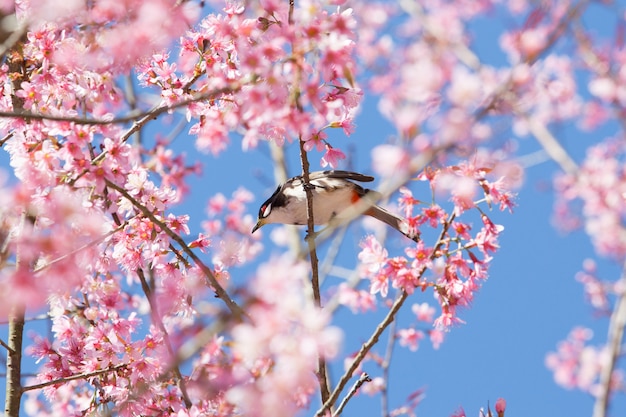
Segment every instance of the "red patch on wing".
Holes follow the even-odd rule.
[[[359,194],[356,190],[352,192],[351,201],[353,204],[359,201],[361,198],[360,194]]]

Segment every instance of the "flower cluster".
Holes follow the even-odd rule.
[[[556,220],[566,219],[565,227],[580,224],[584,225],[585,231],[589,234],[598,254],[620,261],[626,259],[626,230],[624,222],[626,215],[626,169],[624,163],[626,149],[622,138],[607,139],[602,143],[588,149],[587,157],[576,174],[564,175],[557,178],[556,183],[559,199],[556,204],[557,212]],[[573,203],[578,200],[582,201],[582,208],[577,212]],[[577,215],[582,215],[582,220],[577,222],[571,218]]]
[[[262,248],[259,237],[249,234],[254,225],[252,216],[246,213],[246,205],[252,201],[253,195],[247,190],[242,187],[232,193],[232,199],[227,199],[222,193],[218,193],[211,197],[207,206],[208,219],[201,224],[207,236],[211,236],[220,242],[214,246],[213,262],[217,270],[222,271],[233,266],[238,266],[250,262],[258,255]]]
[[[546,365],[554,374],[554,379],[557,384],[569,389],[578,389],[595,396],[599,394],[600,390],[599,376],[601,371],[608,364],[610,352],[607,346],[599,347],[588,345],[589,340],[593,337],[593,333],[589,328],[577,327],[571,331],[566,340],[560,342],[556,351],[548,354],[545,361]],[[612,391],[624,388],[624,376],[622,371],[614,370],[611,378],[610,387]]]
[[[242,131],[242,149],[253,149],[263,137],[280,145],[298,138],[304,140],[307,150],[325,151],[321,164],[335,166],[337,160],[345,157],[343,153],[329,144],[323,130],[329,128],[342,128],[348,135],[352,129],[352,120],[360,100],[361,93],[354,80],[356,68],[352,54],[355,22],[350,9],[337,9],[332,11],[322,2],[313,1],[291,13],[287,2],[268,1],[252,12],[258,16],[251,19],[243,8],[235,5],[226,9],[222,15],[210,15],[182,38],[180,56],[176,64],[168,62],[168,55],[154,55],[152,60],[144,66],[139,76],[144,85],[157,87],[165,104],[174,104],[200,96],[208,100],[195,102],[187,107],[187,119],[195,121],[189,132],[197,137],[197,147],[217,155],[228,146],[230,131]]]
[[[411,228],[421,234],[422,238],[416,245],[405,249],[405,256],[389,256],[387,251],[374,236],[368,236],[361,244],[362,249],[359,255],[361,276],[370,280],[370,292],[386,297],[390,287],[411,294],[417,289],[424,291],[431,287],[442,312],[434,322],[436,330],[444,330],[461,321],[457,311],[458,307],[469,306],[482,281],[486,280],[489,263],[499,247],[498,236],[504,230],[502,226],[494,224],[478,206],[480,191],[484,203],[499,205],[500,209],[512,209],[512,194],[504,187],[501,179],[488,180],[487,176],[491,169],[471,164],[460,164],[443,169],[426,171],[417,178],[428,182],[435,192],[449,194],[453,207],[449,214],[437,203],[426,205],[413,197],[413,193],[407,188],[401,190],[400,204]],[[423,334],[412,328],[400,331],[399,336],[403,344],[415,349]],[[474,232],[472,225],[461,220],[462,214],[472,209],[478,209],[482,226]],[[425,231],[427,227],[441,231],[433,246],[427,246]],[[431,338],[436,346],[441,342],[440,332],[431,332]],[[431,320],[432,313],[426,316]]]
[[[72,291],[79,287],[94,257],[97,253],[96,244],[105,238],[109,229],[102,214],[87,203],[84,192],[66,187],[58,187],[34,192],[26,186],[0,191],[2,198],[0,204],[0,239],[3,245],[2,261],[0,265],[0,296],[4,301],[0,309],[0,315],[5,317],[14,305],[42,306],[49,295],[56,292]]]

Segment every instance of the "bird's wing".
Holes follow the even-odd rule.
[[[311,172],[310,176],[310,180],[313,180],[323,178],[328,178],[345,179],[360,182],[372,182],[374,179],[374,177],[354,172],[341,170],[328,170],[324,171]]]

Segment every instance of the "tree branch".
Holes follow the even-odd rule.
[[[213,273],[198,257],[178,234],[172,230],[154,214],[132,196],[123,188],[109,180],[105,179],[107,186],[115,190],[132,203],[144,216],[148,218],[178,244],[187,255],[192,259],[205,275],[210,285],[214,290],[218,298],[222,299],[238,321],[244,318],[249,318],[240,306],[233,300],[219,283]]]
[[[327,401],[322,406],[315,415],[319,417],[323,416],[326,410],[330,410],[333,405],[337,400],[341,392],[345,387],[351,377],[372,347],[378,343],[380,337],[387,327],[393,323],[396,315],[408,297],[407,291],[401,290],[386,316],[378,325],[368,340],[362,346],[349,367],[345,372]],[[444,242],[444,238],[451,224],[455,217],[452,213],[443,227],[430,258],[434,260]],[[427,269],[423,268],[419,275],[419,279]]]
[[[616,286],[621,292],[617,298],[615,306],[609,322],[608,338],[607,345],[609,349],[609,361],[603,365],[600,374],[600,389],[595,402],[593,412],[593,417],[605,417],[607,414],[611,392],[611,381],[618,359],[622,352],[622,342],[626,325],[626,290],[624,290],[626,283],[626,262],[623,267],[622,274],[620,278],[621,284]]]
[[[9,325],[9,336],[8,343],[6,387],[5,406],[5,414],[10,417],[17,417],[19,413],[23,391],[21,384],[21,370],[22,348],[24,325],[25,307],[20,304],[15,304],[11,309]]]
[[[150,306],[153,323],[155,323],[163,335],[165,345],[171,358],[172,362],[177,356],[172,347],[171,341],[168,333],[158,311],[158,307],[154,299],[152,289],[148,284],[143,269],[139,268],[136,271],[141,283],[142,289],[148,300]],[[177,364],[176,366],[170,367],[175,376],[185,404],[187,409],[191,408],[192,404],[187,391],[185,380]]]
[[[377,343],[381,335],[384,331],[394,320],[397,313],[404,303],[408,296],[407,291],[401,291],[384,319],[376,328],[368,340],[362,346],[350,365],[341,378],[336,387],[328,399],[317,412],[316,416],[322,417],[326,411],[331,409],[333,405],[337,400],[342,390],[344,389],[351,377],[372,347]]]
[[[143,112],[134,114],[132,112],[124,116],[116,117],[109,119],[91,119],[69,116],[61,116],[23,111],[0,111],[0,118],[23,118],[31,120],[43,120],[69,122],[81,125],[100,125],[121,124],[133,122],[135,125],[124,136],[128,138],[143,126],[144,124],[162,114],[197,102],[213,98],[218,95],[226,93],[234,92],[240,89],[242,84],[234,82],[230,85],[207,92],[203,93],[192,94],[191,97],[170,105],[157,105],[153,109]]]
[[[389,408],[388,404],[389,400],[389,371],[396,340],[396,333],[397,321],[395,320],[390,324],[388,339],[384,360],[381,366],[382,370],[382,376],[384,383],[381,394],[381,409],[383,417],[389,417]]]
[[[313,201],[312,191],[310,186],[309,177],[310,167],[306,150],[304,148],[304,142],[300,137],[299,141],[303,180],[303,185],[307,200],[307,238],[308,250],[312,270],[311,283],[314,305],[322,309],[320,290],[319,277],[319,260],[317,255],[315,239]],[[318,358],[318,370],[317,375],[319,380],[322,403],[326,402],[330,393],[326,360],[321,354]]]
[[[82,379],[86,379],[112,372],[115,372],[124,368],[128,366],[128,364],[121,364],[112,367],[96,371],[83,373],[61,378],[48,381],[24,387],[21,391],[25,392],[40,389],[50,386],[60,384],[66,383],[72,381]]]
[[[367,373],[363,372],[360,377],[355,383],[346,396],[342,401],[339,406],[337,410],[333,413],[333,417],[340,416],[343,410],[347,404],[349,400],[353,397],[361,386],[367,382],[371,382],[372,380]]]

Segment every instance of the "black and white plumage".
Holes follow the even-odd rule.
[[[367,189],[354,182],[370,182],[375,179],[370,176],[354,172],[337,170],[310,172],[309,181],[313,202],[313,217],[316,225],[325,224],[359,201],[366,195],[371,198],[372,204],[363,214],[373,217],[389,225],[404,235],[417,242],[420,236],[410,234],[408,223],[400,217],[373,203],[380,195],[375,191]],[[279,185],[273,194],[261,205],[258,215],[258,223],[253,227],[252,234],[263,225],[273,223],[303,225],[307,225],[307,199],[302,176],[296,176]]]

